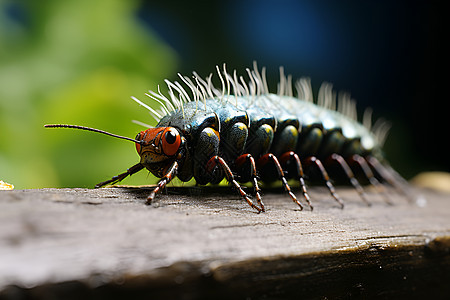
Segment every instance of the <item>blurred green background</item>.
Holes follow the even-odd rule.
[[[176,55],[150,31],[139,24],[134,16],[139,3],[135,1],[107,0],[95,1],[85,0],[57,1],[2,1],[0,64],[0,179],[13,184],[18,188],[63,187],[90,187],[123,171],[138,161],[134,144],[106,136],[71,130],[43,129],[45,123],[64,123],[84,125],[103,129],[133,138],[143,128],[130,121],[135,119],[155,125],[155,122],[145,110],[130,99],[131,94],[143,99],[143,94],[170,74],[175,72]],[[147,182],[147,173],[143,172],[128,182],[135,184]]]
[[[322,81],[332,82],[337,90],[349,90],[357,101],[360,111],[369,106],[373,107],[376,117],[384,116],[394,124],[385,146],[388,159],[399,172],[408,178],[423,170],[450,170],[447,146],[448,127],[444,88],[442,57],[446,56],[443,46],[447,23],[443,7],[424,1],[296,1],[292,0],[274,1],[267,0],[229,1],[174,1],[66,0],[62,1],[0,0],[0,179],[13,184],[18,188],[63,187],[90,187],[123,171],[137,162],[138,156],[132,143],[92,133],[67,129],[44,129],[43,125],[49,123],[63,123],[89,126],[132,137],[144,128],[130,121],[137,120],[153,125],[157,124],[146,110],[129,99],[131,95],[154,105],[144,94],[149,89],[156,90],[158,83],[165,92],[163,78],[176,79],[177,71],[188,75],[193,69],[205,76],[214,71],[214,65],[227,62],[229,69],[236,68],[241,72],[255,60],[268,67],[269,86],[275,90],[280,64],[295,78],[305,75],[312,78],[313,87],[316,92]],[[125,180],[123,184],[151,184],[157,180],[144,171]]]

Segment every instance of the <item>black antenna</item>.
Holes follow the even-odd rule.
[[[139,144],[143,144],[145,142],[143,141],[142,141],[114,134],[101,130],[93,128],[82,126],[77,125],[59,124],[47,124],[43,126],[46,128],[68,128],[77,129],[95,132],[107,135],[121,139],[128,140]]]

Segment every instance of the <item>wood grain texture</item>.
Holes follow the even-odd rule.
[[[155,298],[252,298],[276,299],[302,296],[306,298],[388,297],[434,296],[441,299],[450,294],[450,196],[416,189],[416,195],[422,194],[427,200],[425,207],[409,204],[402,196],[392,193],[393,206],[387,205],[378,194],[368,194],[373,206],[367,207],[352,189],[339,188],[338,192],[347,203],[342,211],[323,188],[311,188],[311,196],[315,206],[314,211],[300,211],[287,195],[277,190],[264,189],[267,213],[257,214],[227,187],[207,188],[172,188],[151,206],[143,205],[150,188],[122,188],[95,189],[53,189],[2,191],[0,196],[0,298],[6,299],[63,297],[110,298],[151,296]]]

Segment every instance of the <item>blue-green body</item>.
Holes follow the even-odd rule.
[[[306,101],[292,97],[273,94],[267,94],[253,97],[249,96],[224,96],[222,100],[216,99],[185,103],[183,109],[178,109],[163,117],[156,127],[165,127],[169,126],[178,128],[187,141],[187,154],[182,161],[178,174],[178,178],[183,181],[187,181],[194,177],[197,183],[202,184],[221,182],[224,176],[220,171],[209,175],[205,170],[206,163],[212,156],[217,155],[222,156],[233,169],[235,159],[245,153],[251,154],[256,160],[267,153],[272,153],[278,157],[284,153],[294,151],[302,159],[312,155],[320,159],[324,159],[334,153],[349,157],[355,154],[365,156],[379,151],[374,135],[361,124],[339,113]],[[259,169],[262,180],[270,181],[277,178],[272,174]],[[220,138],[210,132],[211,128],[218,132]],[[248,174],[240,174],[241,178],[248,179]]]

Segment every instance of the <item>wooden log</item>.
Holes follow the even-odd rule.
[[[410,205],[403,196],[390,192],[392,205],[386,204],[378,194],[368,194],[373,206],[368,207],[351,188],[339,188],[338,192],[345,201],[345,209],[340,209],[323,188],[310,188],[315,211],[300,211],[287,195],[276,189],[263,189],[267,213],[257,214],[228,187],[172,187],[151,206],[143,205],[151,188],[122,187],[98,189],[49,189],[0,191],[0,298],[9,299],[61,299],[136,298],[151,297],[155,299],[243,299],[249,297],[253,299],[378,297],[447,298],[450,291],[450,195],[415,189],[415,195],[421,194],[428,201]]]

